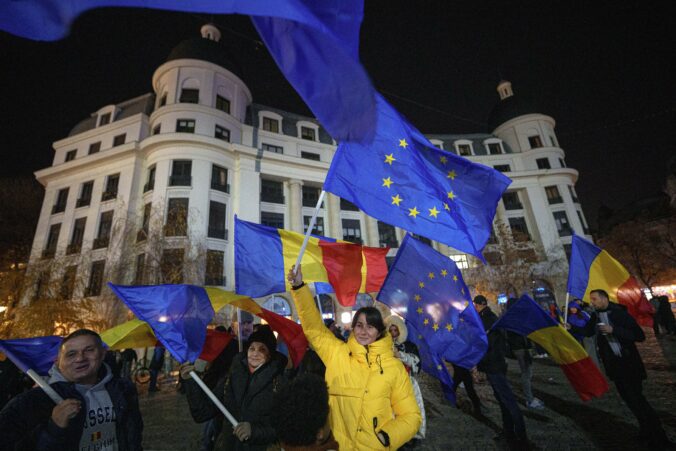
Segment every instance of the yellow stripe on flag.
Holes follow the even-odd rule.
[[[261,307],[249,297],[241,295],[215,287],[204,287],[215,311],[218,311],[227,305],[242,309],[257,315],[261,313]]]
[[[148,324],[138,319],[134,319],[107,330],[101,333],[101,338],[108,346],[112,350],[118,350],[130,348],[155,347],[157,340],[152,330]]]
[[[588,284],[584,296],[584,300],[589,301],[590,291],[597,289],[603,289],[608,293],[611,301],[617,302],[617,291],[627,280],[630,276],[627,270],[616,260],[603,249],[596,257],[590,266]]]
[[[322,251],[319,245],[319,239],[314,237],[310,237],[304,254],[301,260],[302,269],[304,281],[308,283],[315,282],[328,282],[328,277],[323,262]],[[301,248],[304,239],[304,235],[282,229],[278,229],[282,244],[282,249],[284,262],[285,280],[287,291],[291,291],[291,287],[285,276],[295,264]]]
[[[574,363],[589,356],[584,349],[561,325],[539,329],[531,333],[527,337],[545,349],[550,356],[556,363],[564,365]]]

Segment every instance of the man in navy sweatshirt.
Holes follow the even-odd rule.
[[[86,329],[80,329],[65,337],[61,345],[57,362],[50,371],[49,383],[64,400],[57,405],[39,388],[35,388],[14,398],[0,413],[0,448],[14,450],[132,451],[142,451],[142,420],[139,408],[136,388],[131,381],[114,377],[110,368],[103,362],[105,351],[100,337],[96,332]]]

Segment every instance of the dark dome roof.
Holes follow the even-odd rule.
[[[493,131],[500,125],[512,119],[522,115],[537,113],[539,112],[536,102],[522,96],[512,95],[499,101],[492,110],[487,121],[489,131]]]
[[[241,78],[242,71],[239,64],[229,52],[226,47],[215,41],[200,37],[184,40],[172,49],[166,62],[181,59],[195,59],[210,62],[230,71]]]

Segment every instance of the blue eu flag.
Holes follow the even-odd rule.
[[[326,178],[324,189],[353,203],[369,215],[388,223],[450,246],[483,259],[481,252],[490,236],[497,204],[511,180],[499,172],[433,146],[423,135],[380,96],[376,95],[377,120],[373,143],[366,144],[344,141],[339,145]]]
[[[473,368],[481,359],[487,350],[487,338],[480,319],[471,302],[469,291],[462,278],[460,271],[452,260],[407,234],[404,239],[386,279],[378,295],[377,299],[391,307],[393,311],[406,319],[407,324],[412,325],[417,334],[410,333],[409,337],[417,344],[424,342],[428,345],[432,355],[466,368]],[[433,362],[427,367],[439,365]]]

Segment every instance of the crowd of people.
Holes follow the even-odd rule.
[[[333,321],[323,321],[300,269],[287,275],[301,323],[310,347],[300,365],[295,369],[271,327],[254,323],[252,315],[243,311],[228,330],[219,325],[220,332],[242,339],[242,353],[237,339],[232,339],[215,360],[182,364],[178,376],[194,421],[204,425],[200,451],[223,450],[371,450],[415,448],[424,442],[427,432],[425,406],[417,378],[421,367],[419,350],[409,339],[405,321],[395,314],[385,318],[375,307],[364,307],[356,311],[347,337]],[[55,364],[50,371],[49,383],[64,400],[55,404],[41,388],[28,389],[29,384],[21,372],[7,370],[4,361],[0,373],[19,395],[0,398],[4,406],[0,412],[0,450],[86,450],[109,451],[142,450],[143,424],[136,387],[130,377],[137,354],[130,350],[109,361],[99,334],[83,328],[64,338]],[[618,393],[638,421],[641,436],[654,449],[672,449],[659,417],[641,391],[646,373],[635,343],[645,340],[644,332],[623,306],[610,302],[604,290],[593,290],[587,306],[577,300],[569,303],[565,327],[603,367]],[[513,450],[531,449],[522,409],[545,409],[544,403],[532,394],[532,347],[527,337],[491,328],[498,318],[481,294],[472,300],[488,337],[488,349],[475,369],[452,365],[455,390],[463,386],[472,404],[472,414],[482,417],[484,407],[474,387],[477,370],[484,374],[502,414],[502,430],[495,439]],[[525,404],[520,406],[506,375],[508,357],[517,361]],[[237,421],[232,425],[190,375],[194,370]],[[158,390],[157,380],[165,349],[157,346],[150,362],[150,392]],[[667,314],[665,320],[664,333],[671,333]],[[509,298],[505,309],[510,309],[517,300]]]

